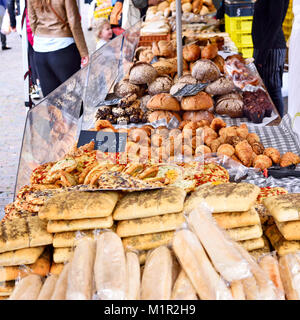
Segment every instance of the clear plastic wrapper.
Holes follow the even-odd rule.
[[[66,294],[66,300],[91,300],[92,296],[93,284],[93,271],[95,255],[96,243],[93,239],[83,239],[78,242],[71,260],[71,264],[70,269],[68,275],[68,282]]]
[[[54,274],[49,274],[44,282],[39,294],[37,298],[37,300],[50,300],[52,295],[54,291],[55,286],[58,279],[58,276]]]
[[[138,300],[140,299],[141,279],[141,275],[139,258],[137,253],[133,252],[126,252],[126,265],[127,269],[126,284],[126,299],[129,300]]]
[[[183,269],[182,268],[174,284],[172,291],[171,300],[198,300],[197,294],[191,282]]]
[[[143,272],[141,286],[141,300],[168,300],[171,298],[172,284],[172,277],[173,261],[172,257],[171,252],[166,246],[160,246],[152,251],[147,257],[145,265]]]
[[[126,259],[123,245],[121,239],[113,232],[104,232],[98,237],[97,241],[96,254],[94,266],[94,274],[98,299],[103,300],[126,300]]]
[[[36,300],[40,292],[42,285],[42,279],[39,275],[31,274],[30,274],[18,282],[9,298],[9,300]]]
[[[68,274],[71,266],[70,262],[69,262],[64,265],[63,269],[60,274],[56,282],[56,284],[53,293],[51,297],[51,300],[66,300],[66,294],[68,282]]]
[[[250,276],[251,274],[250,267],[246,260],[241,255],[238,250],[234,247],[233,242],[225,233],[224,231],[219,228],[212,216],[212,211],[206,206],[200,205],[189,212],[185,212],[189,226],[199,238],[215,267],[225,280],[229,282],[241,280]]]
[[[279,266],[280,274],[285,292],[287,300],[300,300],[300,255],[299,251],[287,254],[283,256],[279,257]]]

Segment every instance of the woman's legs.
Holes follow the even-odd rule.
[[[75,43],[65,48],[51,52],[43,53],[35,52],[34,56],[36,64],[42,91],[44,97],[54,90],[79,70],[80,70],[81,58]]]

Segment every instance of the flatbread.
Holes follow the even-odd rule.
[[[185,218],[183,213],[174,213],[172,214],[167,214],[153,217],[136,219],[121,221],[118,223],[116,233],[121,237],[126,237],[147,234],[175,230],[179,227],[185,222]]]
[[[284,238],[278,229],[276,225],[273,225],[266,229],[265,233],[267,237],[270,241],[272,245],[280,256],[283,255],[290,253],[293,253],[299,250],[300,250],[300,241],[289,241],[284,239]]]
[[[265,244],[264,241],[264,240],[261,236],[260,238],[248,240],[242,241],[238,241],[238,243],[244,247],[247,251],[255,250],[263,248]]]
[[[47,223],[46,221],[42,221],[38,216],[31,216],[26,218],[29,230],[29,246],[32,247],[47,245],[52,244],[53,240],[53,238],[52,234],[48,233],[47,230]]]
[[[123,238],[122,240],[125,250],[148,250],[156,248],[162,245],[167,245],[171,244],[174,234],[175,231],[169,231],[167,232],[155,233]]]
[[[37,274],[41,276],[45,276],[49,273],[50,267],[50,251],[46,249],[43,253],[34,264],[29,265],[13,266],[4,267],[0,267],[0,282],[7,281],[15,280],[19,278],[22,278],[30,273],[32,273]]]
[[[138,192],[134,192],[126,194],[118,203],[115,209],[113,216],[113,220],[125,220],[132,219],[143,218],[166,214],[171,213],[177,213],[182,211],[185,197],[187,192],[180,188],[174,187],[166,187],[166,188],[150,191]]]
[[[81,231],[75,231],[67,232],[55,233],[53,239],[53,247],[56,248],[74,247],[79,240],[85,238],[89,238],[93,239],[95,235],[94,230],[85,230]]]
[[[257,225],[246,227],[237,228],[231,229],[226,229],[226,231],[229,236],[232,240],[238,241],[242,241],[247,240],[260,238],[263,234],[263,232],[260,224],[257,224]]]
[[[287,190],[281,187],[261,187],[260,189],[260,193],[258,196],[257,201],[259,204],[263,203],[263,200],[269,197],[276,196],[282,194],[287,194],[288,192]]]
[[[68,247],[64,248],[54,248],[53,257],[54,262],[58,264],[59,263],[64,263],[69,262],[72,257],[74,252],[74,248],[72,247]]]
[[[50,233],[54,233],[65,232],[83,230],[96,229],[107,228],[111,228],[113,224],[112,214],[110,216],[102,218],[79,219],[75,220],[54,220],[48,221],[47,227],[47,231]]]
[[[39,216],[41,219],[54,220],[69,220],[91,218],[97,218],[106,217],[112,214],[114,208],[120,195],[116,192],[101,192],[95,191],[91,192],[83,191],[70,191],[68,192],[61,192],[45,202],[44,206],[39,210]]]
[[[236,228],[241,227],[245,227],[260,224],[260,219],[259,215],[253,206],[249,211],[241,212],[232,212],[218,213],[214,213],[213,216],[217,223],[221,228],[228,229]]]
[[[211,209],[213,213],[234,212],[240,212],[249,211],[251,207],[255,204],[257,197],[260,191],[260,188],[252,184],[248,183],[223,183],[221,184],[205,184],[198,187],[190,196],[185,203],[184,210],[188,212],[200,204],[205,204]]]
[[[280,232],[286,240],[300,240],[300,220],[296,221],[283,222],[279,222],[275,220],[277,227]]]
[[[300,193],[289,193],[267,198],[263,200],[263,204],[267,209],[270,214],[274,217],[274,219],[280,222],[292,221],[296,220],[300,220]]]
[[[19,250],[2,253],[0,255],[0,266],[13,266],[25,264],[31,264],[35,263],[45,249],[45,245],[40,247],[30,248],[19,249]]]

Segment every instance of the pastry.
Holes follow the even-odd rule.
[[[287,152],[281,157],[280,161],[280,165],[281,167],[285,167],[291,165],[296,165],[300,163],[300,157],[297,155],[291,152]]]
[[[268,148],[264,149],[263,154],[267,156],[271,159],[273,163],[278,164],[280,161],[280,153],[277,149],[273,148],[269,147],[271,148]]]

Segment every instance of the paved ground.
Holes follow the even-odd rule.
[[[27,110],[24,105],[22,57],[22,46],[20,37],[17,33],[13,33],[7,36],[7,45],[13,49],[4,51],[0,50],[0,221],[3,214],[3,209],[6,204],[12,201],[21,145]],[[93,33],[92,31],[87,31],[87,5],[83,4],[83,0],[81,0],[82,23],[89,51],[92,52],[95,48]]]

